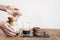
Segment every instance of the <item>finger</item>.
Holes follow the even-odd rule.
[[[23,15],[19,12],[15,12],[14,11],[13,16],[16,16],[17,14],[18,17]]]
[[[6,12],[10,14],[12,14],[12,10],[10,10],[6,9]]]
[[[8,36],[12,36],[7,33],[8,32],[3,31],[5,35],[6,34]]]
[[[8,31],[7,29],[6,32],[9,36],[15,36],[16,34]]]
[[[7,6],[7,9],[12,10],[14,10],[14,8],[10,6]]]
[[[8,36],[15,36],[17,34],[7,31],[9,30],[3,29],[3,32]]]
[[[16,33],[13,29],[12,30],[10,26],[9,28],[7,24],[5,24],[5,27],[7,28],[4,28],[11,32]]]
[[[6,32],[5,31],[3,28],[2,30],[4,33],[5,34],[8,36],[12,36],[10,35]]]
[[[14,30],[10,24],[8,23],[7,22],[7,26],[13,30]]]
[[[14,30],[8,29],[7,30],[9,31],[16,34],[16,32]]]
[[[15,36],[16,34],[7,30],[5,30],[8,35]]]
[[[13,9],[15,10],[19,10],[21,9],[15,8]]]
[[[14,36],[16,35],[12,35],[4,31],[5,34],[10,37]]]
[[[6,7],[10,10],[19,10],[19,9],[15,7],[8,6]]]

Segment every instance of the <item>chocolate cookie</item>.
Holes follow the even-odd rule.
[[[33,30],[33,32],[40,32],[40,28],[38,27],[34,27]]]

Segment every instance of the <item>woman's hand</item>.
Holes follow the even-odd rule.
[[[21,16],[22,15],[19,11],[19,9],[14,7],[8,6],[6,8],[6,12],[7,12],[12,15],[15,16]]]
[[[4,11],[14,16],[17,16],[15,15],[20,16],[23,14],[20,13],[18,8],[13,7],[4,5],[0,5],[0,10],[3,11]]]
[[[0,23],[0,28],[6,35],[11,36],[16,36],[16,32],[12,29],[10,24],[6,22],[2,21]],[[3,11],[4,11],[14,16],[21,16],[22,15],[19,11],[19,9],[14,7],[2,5],[0,5],[0,10]]]
[[[8,36],[16,36],[16,32],[12,29],[10,24],[6,22],[1,21],[0,24],[0,29]]]

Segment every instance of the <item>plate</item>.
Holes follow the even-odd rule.
[[[40,35],[39,36],[35,36],[32,31],[31,33],[30,31],[30,34],[21,34],[21,37],[49,37],[49,35],[44,33],[45,32],[40,32]]]

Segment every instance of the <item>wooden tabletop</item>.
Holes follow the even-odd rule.
[[[48,38],[35,37],[19,37],[21,36],[13,37],[7,37],[0,29],[0,40],[60,40],[60,29],[42,29],[40,30],[47,31],[50,37]]]

